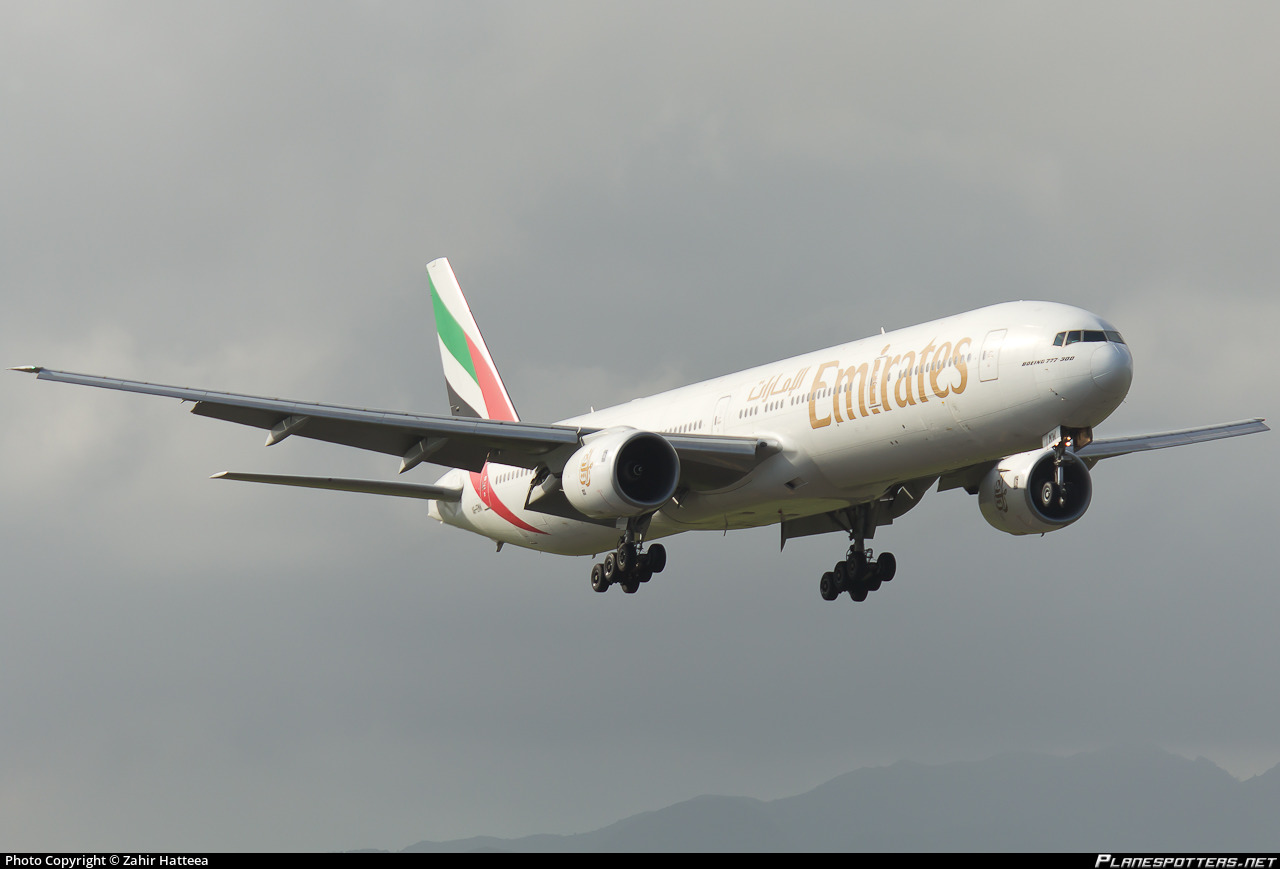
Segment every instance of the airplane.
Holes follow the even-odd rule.
[[[449,404],[450,415],[383,411],[183,388],[26,366],[14,368],[45,380],[189,400],[195,414],[267,430],[268,447],[295,435],[400,457],[400,474],[426,463],[450,468],[432,484],[226,472],[213,478],[426,499],[429,517],[505,544],[567,556],[607,554],[590,568],[590,587],[600,593],[617,584],[630,595],[667,566],[666,547],[652,541],[692,530],[726,531],[777,524],[783,547],[788,539],[827,533],[844,533],[851,542],[843,559],[819,578],[821,598],[862,600],[896,576],[896,557],[884,551],[876,558],[866,541],[917,505],[929,490],[962,489],[977,497],[981,514],[994,528],[1013,535],[1042,534],[1064,528],[1082,517],[1092,501],[1091,470],[1103,458],[1267,431],[1263,418],[1138,436],[1095,438],[1093,431],[1124,401],[1132,381],[1132,352],[1115,326],[1081,308],[1051,302],[1011,301],[818,350],[549,424],[521,421],[447,258],[427,264],[428,280]]]

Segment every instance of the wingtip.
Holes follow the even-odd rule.
[[[228,476],[230,472],[225,470],[211,475],[209,479],[217,479],[224,478]]]
[[[39,375],[45,369],[41,366],[18,366],[9,368],[8,370]]]

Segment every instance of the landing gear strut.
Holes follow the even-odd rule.
[[[892,580],[896,573],[896,558],[890,553],[883,553],[876,559],[872,559],[872,551],[866,547],[862,535],[851,533],[853,541],[844,560],[836,564],[832,570],[823,574],[820,581],[820,594],[824,600],[833,601],[843,592],[847,592],[852,600],[858,602],[864,601],[870,592],[878,590],[884,582]]]
[[[1056,500],[1058,508],[1065,507],[1067,496],[1067,484],[1065,478],[1064,457],[1072,442],[1071,435],[1065,435],[1054,446],[1054,478],[1052,482],[1047,481],[1042,485],[1040,493],[1040,504],[1043,510],[1051,508]]]
[[[593,565],[590,576],[592,589],[598,593],[603,593],[613,584],[619,584],[625,593],[632,594],[638,591],[641,584],[649,581],[653,574],[662,572],[666,564],[665,547],[660,544],[651,545],[646,552],[642,550],[642,535],[639,523],[629,523],[627,530],[620,539],[617,549],[607,554],[603,562]]]
[[[1052,445],[1054,474],[1051,482],[1047,480],[1042,483],[1037,494],[1040,508],[1044,510],[1058,509],[1065,510],[1068,500],[1068,483],[1066,475],[1066,457],[1068,450],[1075,451],[1093,442],[1092,429],[1067,429],[1063,428],[1049,434],[1046,438],[1057,437]]]

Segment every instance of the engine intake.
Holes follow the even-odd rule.
[[[592,518],[631,517],[654,511],[667,502],[675,492],[680,476],[680,460],[674,449],[666,439],[657,434],[620,426],[598,433],[574,453],[566,463],[562,478],[562,487],[566,497],[575,509]]]
[[[979,488],[979,503],[983,516],[990,525],[1009,534],[1020,535],[1044,533],[1066,527],[1080,518],[1086,511],[1091,501],[1092,487],[1090,474],[1083,460],[1068,451],[1061,459],[1061,480],[1055,462],[1055,451],[1050,448],[1023,453],[1003,458],[983,479]]]

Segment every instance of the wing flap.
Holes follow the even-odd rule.
[[[679,435],[663,434],[679,455],[681,466],[681,484],[694,490],[709,491],[730,485],[752,470],[767,458],[781,451],[782,447],[778,442],[771,439],[717,435]]]
[[[294,434],[300,437],[340,444],[393,455],[404,455],[416,441],[425,436],[438,433],[425,431],[426,426],[416,428],[382,423],[371,425],[364,421],[332,418],[314,413],[303,415],[301,407],[283,417],[281,409],[270,410],[204,401],[199,401],[191,409],[193,414],[269,430],[274,428],[283,420],[302,415],[306,421]]]

